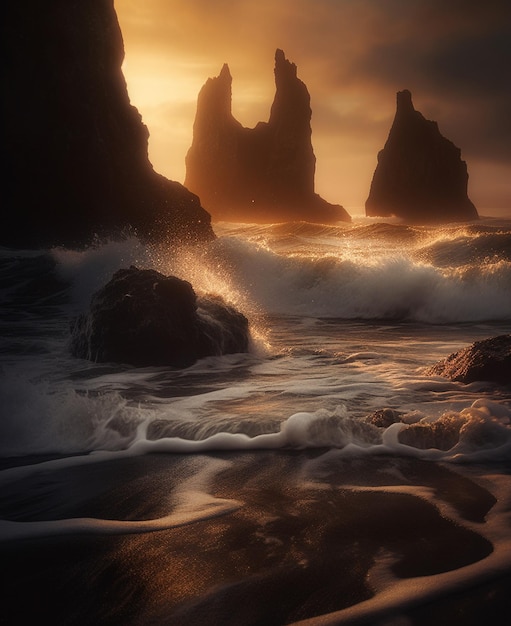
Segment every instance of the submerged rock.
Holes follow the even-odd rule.
[[[369,195],[365,207],[367,216],[395,216],[412,223],[437,223],[479,219],[477,211],[467,194],[468,176],[466,163],[461,160],[461,150],[450,141],[441,135],[437,123],[424,118],[422,114],[414,109],[411,94],[407,89],[397,93],[397,112],[386,143],[378,155],[378,162],[372,181]]]
[[[0,244],[12,247],[39,247],[86,244],[97,235],[116,235],[124,229],[132,229],[147,238],[164,238],[170,242],[214,239],[209,215],[201,206],[199,199],[181,185],[155,173],[148,158],[148,131],[135,107],[131,106],[121,68],[124,56],[123,40],[112,0],[69,1],[5,0],[2,10],[3,75],[2,102],[4,121],[2,143],[3,163],[2,207],[5,222],[0,235]]]
[[[421,449],[437,449],[446,451],[452,449],[458,442],[460,438],[460,431],[466,423],[466,419],[459,415],[445,415],[435,421],[423,421],[413,424],[406,425],[398,434],[398,438],[400,443]]]
[[[436,364],[427,370],[427,374],[443,376],[451,380],[466,383],[477,381],[490,381],[505,385],[511,385],[511,333],[494,337],[473,343],[472,345],[452,354],[442,361]]]
[[[387,408],[374,411],[371,415],[366,416],[365,421],[375,426],[380,427],[386,428],[392,424],[397,422],[401,422],[401,419],[404,413],[395,409]]]
[[[168,277],[154,270],[141,270],[133,266],[128,269],[119,270],[105,286],[93,295],[89,313],[80,316],[72,325],[71,352],[76,356],[99,362],[119,362],[138,366],[163,365],[186,367],[203,357],[248,351],[249,338],[248,321],[245,316],[227,304],[218,296],[198,299],[190,283],[173,276]]]
[[[301,221],[322,222],[350,221],[350,216],[341,206],[330,204],[314,192],[315,158],[311,141],[311,116],[310,97],[306,85],[298,78],[296,65],[287,60],[282,50],[277,50],[275,57],[275,76],[276,92],[268,122],[260,122],[252,129],[243,127],[231,114],[231,91],[232,79],[228,66],[224,65],[218,77],[208,79],[199,94],[193,132],[193,141],[186,157],[186,171],[185,186],[200,197],[202,203],[215,219],[249,222]]]

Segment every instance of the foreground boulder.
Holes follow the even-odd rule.
[[[76,356],[99,362],[120,362],[137,366],[168,365],[179,367],[189,366],[201,357],[241,352],[247,352],[249,340],[248,319],[217,297],[198,299],[190,283],[173,276],[168,277],[154,270],[140,270],[133,266],[116,272],[108,284],[93,295],[89,313],[79,317],[72,325],[71,352]]]
[[[466,163],[461,161],[461,150],[440,133],[437,123],[424,118],[422,114],[414,109],[411,94],[407,89],[397,93],[397,112],[386,143],[379,155],[365,208],[367,216],[376,217],[396,216],[410,223],[435,223],[478,220],[477,210],[467,195],[468,176]]]
[[[505,385],[511,385],[511,333],[476,342],[470,346],[452,354],[442,361],[429,368],[426,374],[443,376],[451,380],[466,383],[477,381],[490,381]]]
[[[198,197],[179,184],[155,173],[148,158],[148,132],[136,108],[131,105],[121,67],[124,56],[123,40],[112,0],[69,1],[3,0],[1,25],[3,84],[1,94],[4,121],[1,144],[3,176],[2,195],[3,226],[0,232],[0,245],[35,248],[59,245],[71,246],[89,243],[96,236],[113,236],[130,229],[147,238],[162,238],[170,242],[192,242],[214,238],[209,215],[201,205]]]
[[[247,222],[304,221],[330,223],[340,221],[350,221],[350,216],[341,206],[330,204],[314,192],[315,158],[311,141],[311,116],[310,97],[306,85],[298,78],[296,65],[287,60],[282,50],[277,50],[275,57],[275,76],[276,92],[268,122],[260,122],[252,129],[243,127],[233,116],[231,110],[231,76],[228,66],[224,65],[218,77],[208,79],[199,94],[193,132],[193,141],[186,157],[186,187],[198,195],[203,205],[214,219]]]

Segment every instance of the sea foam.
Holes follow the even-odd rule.
[[[172,497],[178,503],[171,507],[172,511],[167,515],[156,519],[128,521],[92,518],[74,518],[40,521],[20,521],[0,520],[0,542],[28,538],[56,535],[60,536],[70,534],[98,534],[102,535],[144,533],[164,530],[194,523],[229,513],[241,507],[242,503],[233,499],[215,498],[207,492],[215,476],[229,465],[227,461],[216,459],[202,459],[195,473],[189,478],[183,481]],[[60,467],[70,467],[61,461]]]
[[[412,320],[429,323],[467,322],[511,319],[511,261],[501,259],[468,265],[440,266],[397,248],[392,254],[375,254],[369,249],[366,255],[350,246],[326,254],[312,251],[289,254],[282,254],[268,246],[224,236],[199,253],[188,251],[186,259],[174,259],[162,263],[162,271],[190,277],[197,290],[215,289],[249,315],[256,313],[354,319]]]

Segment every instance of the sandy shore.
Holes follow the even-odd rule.
[[[54,534],[0,542],[3,570],[7,573],[0,623],[12,625],[47,620],[55,624],[143,625],[148,624],[211,626],[280,625],[310,619],[362,603],[378,594],[378,587],[400,579],[432,577],[470,565],[493,554],[492,544],[474,529],[484,529],[485,519],[496,499],[475,482],[444,467],[411,459],[376,458],[340,461],[317,452],[263,452],[188,456],[156,454],[55,470],[40,471],[2,485],[0,513],[4,519],[27,522],[73,518],[131,521],[163,518],[183,506],[200,521],[155,532],[121,531],[117,534]],[[398,610],[400,624],[483,624],[499,624],[491,613],[510,609],[511,575],[501,573],[475,586],[466,585],[422,604]],[[215,498],[239,504],[224,514],[208,517],[205,491]],[[196,479],[211,465],[210,485]],[[395,617],[382,617],[381,624],[398,624]]]

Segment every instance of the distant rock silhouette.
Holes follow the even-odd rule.
[[[37,247],[62,244],[71,245],[88,242],[96,234],[111,234],[130,226],[146,237],[165,237],[172,241],[214,238],[209,215],[201,206],[199,199],[181,185],[155,173],[148,159],[148,132],[138,112],[130,103],[121,67],[124,55],[122,37],[112,0],[69,1],[5,0],[2,11],[3,72],[2,99],[4,121],[2,142],[3,162],[2,208],[4,221],[0,237],[0,244],[16,247]]]
[[[410,92],[405,90],[397,93],[397,111],[386,144],[378,156],[378,161],[365,207],[367,216],[395,216],[411,223],[436,223],[479,219],[477,211],[467,194],[468,175],[466,163],[461,160],[461,152],[453,143],[441,135],[436,122],[425,119],[422,114],[414,109]]]
[[[268,122],[260,122],[252,129],[243,127],[232,115],[231,102],[232,79],[228,66],[224,65],[218,77],[208,79],[199,93],[193,132],[193,141],[186,157],[186,171],[185,186],[200,197],[202,203],[215,219],[248,222],[300,221],[325,222],[350,221],[350,216],[341,206],[330,204],[314,192],[315,158],[311,141],[311,117],[310,98],[306,85],[298,78],[296,65],[287,60],[282,50],[277,50],[275,57],[275,74],[276,92]]]
[[[118,362],[141,366],[169,365],[179,367],[187,367],[202,357],[248,351],[249,336],[248,321],[245,316],[228,305],[218,296],[203,297],[198,299],[190,283],[173,276],[166,276],[154,270],[144,270],[133,267],[118,270],[107,284],[93,295],[89,312],[78,317],[72,324],[71,352],[76,356],[99,362]]]

